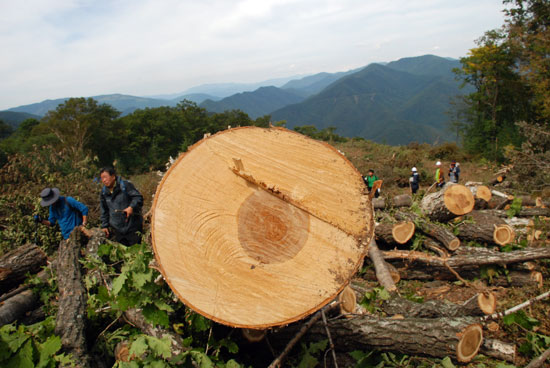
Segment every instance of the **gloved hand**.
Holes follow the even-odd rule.
[[[39,215],[34,215],[33,217],[35,222],[38,223],[42,222],[42,217],[38,214]]]

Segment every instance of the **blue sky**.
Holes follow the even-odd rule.
[[[427,54],[458,58],[466,55],[485,31],[499,27],[503,24],[502,1],[486,0],[251,0],[235,1],[213,0],[192,1],[184,0],[43,0],[0,1],[0,110],[49,99],[119,93],[142,96],[160,94],[176,93],[201,84],[230,82],[249,83],[275,78],[316,73],[345,71],[371,63]]]

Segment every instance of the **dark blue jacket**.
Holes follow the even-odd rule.
[[[112,192],[107,187],[103,186],[100,197],[101,221],[101,227],[104,228],[112,227],[118,234],[128,234],[133,232],[142,230],[142,224],[143,220],[141,214],[141,210],[143,203],[143,197],[130,181],[123,180],[117,176],[115,185]],[[121,212],[128,207],[132,207],[134,213],[127,220],[125,212]]]
[[[88,215],[88,207],[80,202],[71,197],[60,196],[58,200],[49,207],[49,222],[53,225],[58,222],[64,239],[68,239],[70,234],[75,227],[82,224],[82,215]]]

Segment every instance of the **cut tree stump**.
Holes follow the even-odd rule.
[[[58,308],[56,319],[55,333],[60,336],[64,351],[71,354],[77,363],[77,367],[90,367],[90,360],[87,349],[85,330],[85,326],[87,311],[87,292],[83,285],[82,280],[81,266],[79,261],[81,245],[82,235],[80,231],[73,231],[69,238],[60,242],[57,260],[57,281],[59,293]]]
[[[384,223],[378,224],[375,228],[375,234],[376,238],[381,240],[387,244],[404,244],[411,239],[414,234],[415,230],[415,226],[414,222],[410,221],[406,221],[397,223],[393,224],[389,223]]]
[[[513,242],[515,239],[515,234],[514,229],[510,226],[506,224],[502,225],[495,226],[493,234],[493,238],[495,243],[501,246],[503,246]]]
[[[420,231],[433,238],[439,241],[444,247],[450,251],[454,251],[460,246],[461,242],[451,231],[444,227],[424,220],[424,219],[412,212],[408,213],[403,212],[399,212],[395,214],[396,218],[400,220],[408,220],[412,222],[417,225]]]
[[[456,226],[459,232],[458,237],[467,241],[480,241],[486,243],[493,243],[497,241],[495,238],[495,227],[503,225],[507,223],[501,218],[482,211],[471,211],[473,212],[454,220],[458,220],[461,222]]]
[[[11,288],[16,286],[26,279],[28,273],[35,273],[39,271],[41,267],[45,265],[47,260],[47,256],[41,248],[33,244],[26,244],[28,245],[23,245],[9,252],[0,258],[0,295]]]
[[[455,217],[463,215],[472,211],[475,203],[474,197],[471,191],[465,186],[458,184],[447,184],[442,190],[429,194],[422,199],[420,206],[423,211],[432,221],[445,222]]]
[[[361,175],[345,157],[329,145],[281,128],[243,127],[220,132],[197,143],[184,155],[180,156],[164,176],[157,190],[153,206],[152,238],[156,259],[164,278],[180,300],[197,312],[217,322],[234,327],[261,329],[296,321],[318,310],[336,297],[359,267],[374,230],[372,207],[367,196],[363,195],[364,184]]]
[[[448,356],[459,362],[469,362],[476,356],[483,341],[483,332],[477,318],[470,317],[452,318],[408,318],[398,319],[384,318],[368,315],[360,315],[353,318],[337,319],[328,322],[328,323],[337,351],[369,350],[389,351],[412,355],[425,355],[442,358]],[[321,340],[326,339],[325,326],[318,322],[311,327],[306,335],[313,340]],[[276,336],[292,336],[299,326],[293,326],[279,332]]]

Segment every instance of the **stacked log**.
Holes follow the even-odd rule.
[[[422,199],[420,206],[423,211],[431,220],[439,222],[446,222],[458,216],[463,215],[472,211],[475,203],[474,196],[468,188],[459,184],[447,184],[442,190],[429,194]]]
[[[402,221],[404,222],[392,223],[381,223],[375,226],[375,236],[377,240],[379,239],[388,244],[404,244],[408,242],[413,236],[415,231],[415,226],[413,222],[409,221]]]
[[[451,231],[447,229],[443,226],[439,225],[426,221],[419,216],[413,213],[407,213],[399,212],[395,214],[396,219],[401,220],[408,220],[419,226],[419,229],[427,235],[439,241],[444,247],[450,251],[455,251],[460,245],[460,241]]]
[[[19,247],[7,253],[0,258],[0,294],[7,291],[11,288],[17,285],[26,279],[28,273],[32,274],[38,272],[42,266],[46,265],[47,257],[41,248],[33,244],[28,244]]]

